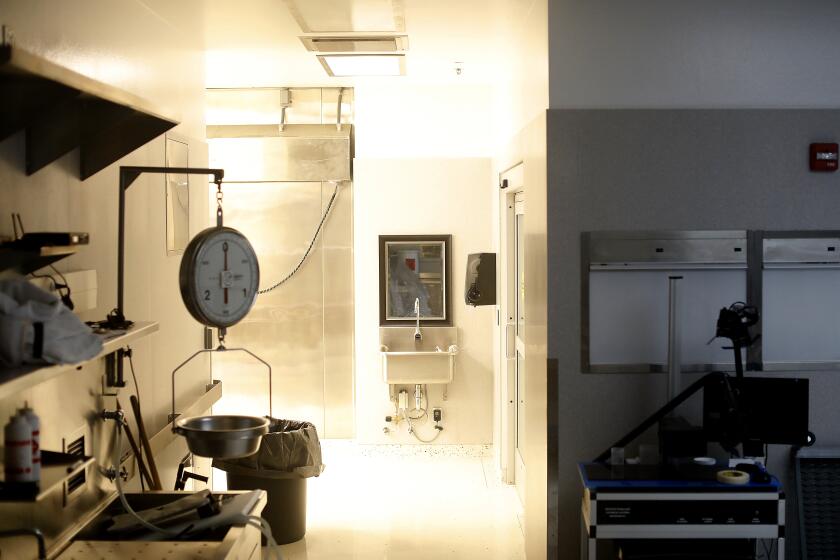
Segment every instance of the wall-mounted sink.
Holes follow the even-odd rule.
[[[426,327],[421,329],[422,340],[415,340],[413,327],[380,327],[380,353],[382,360],[382,368],[383,380],[389,384],[448,384],[454,379],[455,359],[458,352],[456,327]]]

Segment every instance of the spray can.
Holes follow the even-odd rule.
[[[29,425],[31,432],[32,469],[32,481],[40,481],[41,473],[41,459],[40,436],[40,420],[32,408],[28,407],[28,403],[25,401],[24,407],[18,411],[18,415],[22,416]]]
[[[4,469],[6,482],[32,482],[32,431],[26,419],[19,414],[11,417],[4,429]]]

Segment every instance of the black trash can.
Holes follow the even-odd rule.
[[[227,472],[228,488],[232,490],[245,490],[262,489],[267,492],[267,505],[261,515],[270,525],[277,544],[286,544],[303,539],[306,529],[306,490],[307,478],[320,475],[323,469],[320,444],[315,426],[311,423],[270,418],[269,433],[264,436],[258,452],[248,457],[229,460],[214,459],[213,466]]]

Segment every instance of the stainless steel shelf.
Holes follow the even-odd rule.
[[[150,103],[128,92],[82,75],[39,56],[14,46],[3,44],[0,48],[0,140],[21,130],[26,130],[26,173],[30,175],[74,149],[79,148],[79,177],[84,180],[178,124],[175,118],[164,116],[152,109]]]
[[[78,364],[65,364],[42,367],[28,367],[0,370],[0,400],[14,395],[22,391],[49,380],[57,377],[81,367],[85,362]],[[90,361],[100,358],[114,352],[132,342],[159,330],[159,322],[138,322],[126,331],[118,331],[104,336],[102,351]]]
[[[38,249],[26,250],[4,246],[0,246],[0,272],[12,270],[24,275],[35,271],[76,253],[77,246],[53,247],[42,247]]]

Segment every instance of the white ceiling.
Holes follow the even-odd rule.
[[[207,87],[229,87],[355,85],[364,80],[366,84],[380,80],[422,84],[490,84],[498,80],[505,56],[505,12],[525,3],[521,0],[404,0],[405,25],[409,40],[406,76],[383,78],[332,78],[327,76],[314,54],[306,50],[298,37],[302,32],[283,0],[212,0],[207,3],[206,23]],[[463,62],[463,72],[459,77],[455,72],[455,61]],[[321,0],[322,5],[332,0]]]

